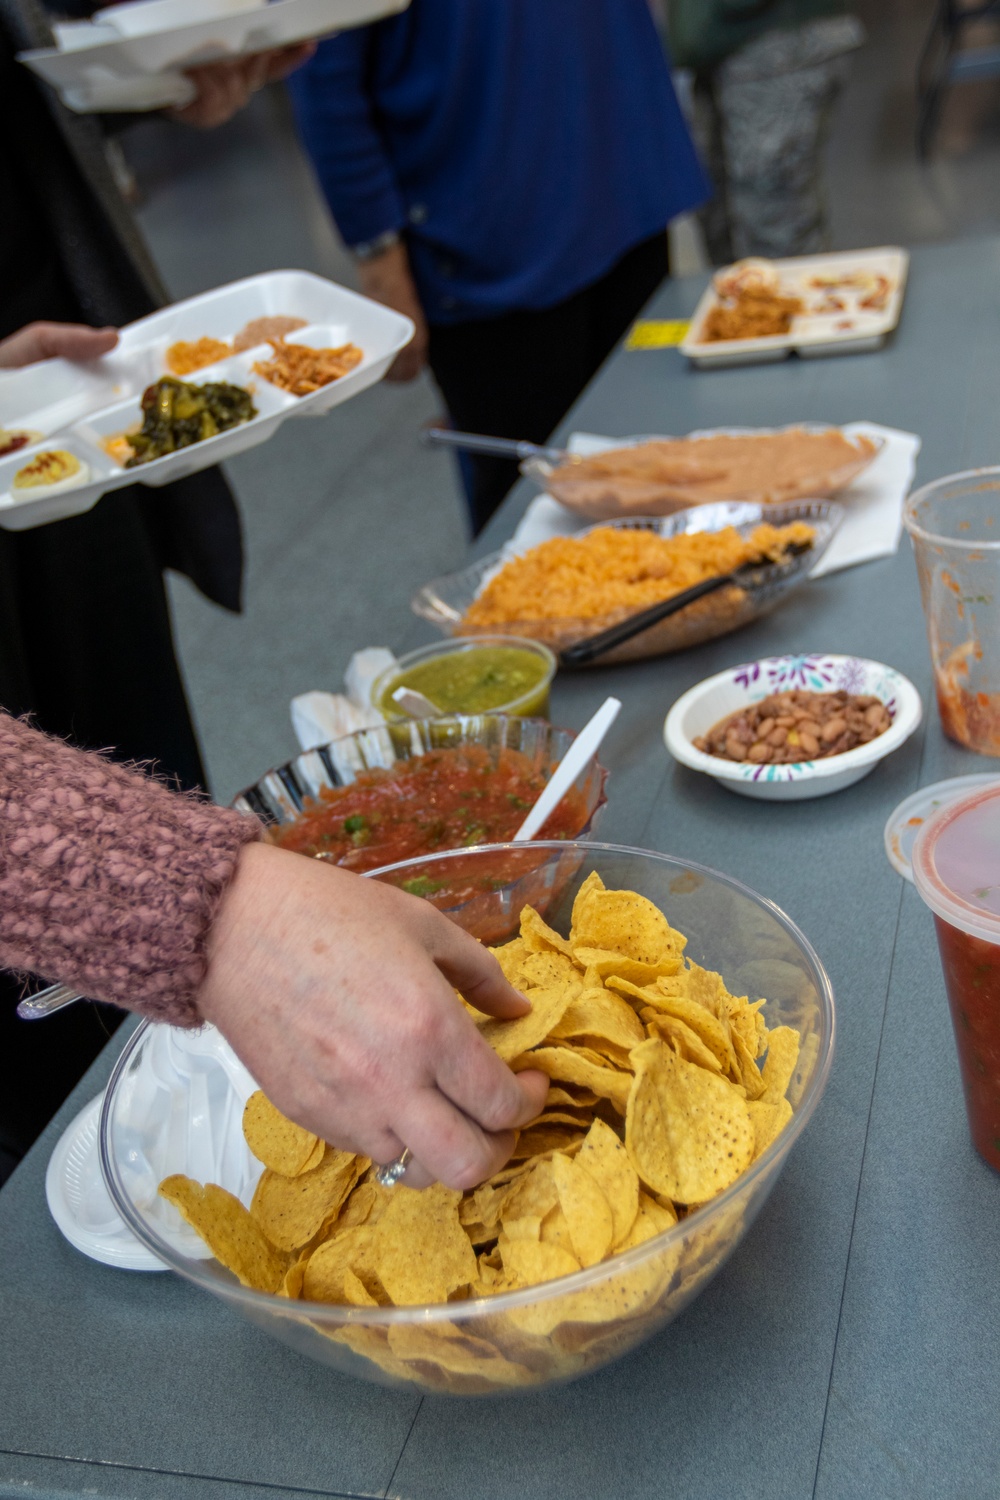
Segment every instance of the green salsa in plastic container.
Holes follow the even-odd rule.
[[[471,715],[496,712],[521,716],[544,717],[548,716],[550,685],[558,664],[547,646],[521,637],[478,636],[454,639],[408,653],[376,680],[372,690],[372,702],[390,722],[410,718],[392,699],[393,691],[404,686],[423,694],[438,707],[442,715]]]

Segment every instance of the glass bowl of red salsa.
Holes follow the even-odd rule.
[[[920,828],[912,851],[913,880],[920,895],[933,914],[960,1067],[970,1132],[975,1149],[995,1169],[1000,1171],[1000,865],[996,856],[1000,841],[1000,780],[946,805]]]
[[[271,771],[237,796],[232,806],[258,815],[265,823],[272,843],[364,874],[414,858],[510,841],[575,736],[540,719],[487,714],[387,724],[352,734],[305,753]],[[539,881],[539,859],[526,848],[512,851],[503,870],[484,871],[453,860],[441,874],[429,869],[398,877],[398,885],[446,910],[509,888],[514,901],[523,879],[534,889]],[[606,770],[593,758],[539,833],[540,840],[587,839],[605,803]],[[520,904],[536,898],[527,893]]]

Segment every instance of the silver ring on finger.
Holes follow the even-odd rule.
[[[408,1147],[403,1150],[400,1156],[391,1162],[376,1169],[375,1177],[380,1186],[387,1188],[391,1188],[397,1185],[404,1175],[412,1159],[412,1152]]]

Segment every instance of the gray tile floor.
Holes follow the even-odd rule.
[[[466,544],[464,517],[451,461],[420,446],[419,431],[440,407],[429,380],[407,387],[380,386],[318,421],[290,421],[272,442],[228,466],[244,515],[249,565],[245,614],[235,619],[207,604],[182,580],[171,585],[178,643],[217,798],[225,799],[295,748],[286,711],[291,695],[315,687],[336,687],[352,650],[366,644],[400,645],[409,630],[408,595],[426,579],[459,563]],[[1000,229],[1000,82],[963,85],[947,102],[933,159],[923,167],[915,157],[913,75],[934,0],[858,0],[871,40],[859,55],[828,146],[831,221],[837,247],[962,237]],[[183,296],[252,272],[298,265],[349,283],[354,275],[297,143],[282,92],[259,95],[249,110],[219,131],[203,134],[151,119],[129,131],[125,148],[143,194],[138,214],[173,295]],[[683,269],[698,267],[697,238],[688,232],[679,237]]]

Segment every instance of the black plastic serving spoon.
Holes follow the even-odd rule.
[[[679,612],[695,601],[728,585],[735,585],[747,592],[755,592],[775,584],[804,569],[806,556],[812,551],[812,542],[799,542],[789,546],[780,560],[768,563],[747,563],[730,572],[706,579],[641,611],[594,635],[577,642],[559,653],[559,665],[565,668],[581,667],[592,663],[595,659],[638,635],[653,625]]]

